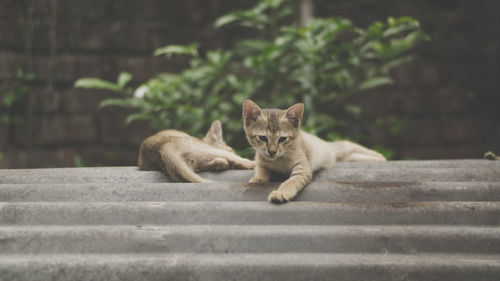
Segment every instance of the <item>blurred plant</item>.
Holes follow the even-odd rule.
[[[20,68],[16,69],[15,79],[13,80],[13,84],[8,86],[9,90],[4,94],[2,99],[0,102],[0,108],[4,108],[0,114],[0,123],[7,124],[17,121],[15,114],[15,108],[23,102],[26,95],[30,90],[30,84],[35,78],[34,74],[30,73],[26,73]]]
[[[79,154],[78,154],[76,155],[75,155],[73,160],[74,167],[85,167],[85,165],[83,161],[83,160]]]
[[[129,96],[133,93],[133,89],[129,87],[126,87],[128,83],[132,78],[131,73],[123,72],[119,74],[116,82],[111,82],[107,81],[97,78],[84,78],[78,79],[75,83],[74,87],[93,89],[99,89],[108,90],[120,93],[124,95]]]
[[[484,159],[493,160],[500,160],[500,156],[494,155],[496,154],[491,151],[487,151],[489,152],[486,152],[483,156]]]
[[[237,134],[242,135],[241,104],[244,99],[250,98],[265,107],[283,108],[297,102],[305,102],[307,115],[303,124],[305,130],[330,139],[340,138],[337,130],[345,125],[344,121],[333,116],[351,116],[359,119],[363,112],[360,106],[350,103],[348,98],[363,91],[393,83],[389,75],[390,70],[414,58],[407,52],[425,38],[417,20],[408,17],[390,18],[385,22],[376,22],[365,29],[354,26],[349,20],[338,18],[313,19],[307,26],[301,27],[288,24],[293,13],[291,0],[262,0],[252,9],[230,13],[220,17],[214,24],[219,28],[229,25],[241,26],[261,31],[261,37],[236,42],[232,48],[224,50],[209,50],[203,57],[197,52],[197,43],[186,46],[172,45],[156,50],[155,55],[181,55],[190,57],[189,67],[178,73],[162,73],[144,83],[133,93],[124,85],[131,79],[128,73],[125,79],[118,79],[117,84],[94,78],[82,78],[74,84],[78,87],[108,89],[122,94],[121,98],[105,99],[100,106],[119,106],[135,108],[137,112],[128,116],[127,122],[141,119],[149,120],[154,128],[177,128],[198,136],[215,119],[221,120],[224,125],[226,140],[238,148],[232,141]]]

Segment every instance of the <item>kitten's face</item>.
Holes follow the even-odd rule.
[[[243,103],[243,118],[246,135],[249,142],[259,155],[265,159],[271,161],[275,160],[285,155],[290,148],[294,143],[300,131],[300,124],[303,112],[303,104],[297,104],[285,110],[273,109],[261,109],[253,101],[247,100]]]
[[[207,133],[203,139],[203,141],[217,148],[223,149],[233,153],[235,153],[234,149],[233,149],[224,142],[222,136],[222,130],[221,123],[218,119],[212,123],[210,128]]]

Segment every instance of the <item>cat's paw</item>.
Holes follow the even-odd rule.
[[[238,169],[254,169],[255,167],[255,162],[250,160],[244,159],[242,159],[237,161],[231,162],[232,167]]]
[[[285,203],[291,200],[294,196],[286,191],[275,190],[271,192],[268,197],[268,201],[274,203]]]
[[[211,170],[219,171],[222,170],[226,170],[230,168],[230,164],[229,163],[226,159],[222,158],[216,158],[207,163]]]
[[[256,176],[252,177],[249,181],[249,183],[261,183],[268,182],[268,179],[263,178],[259,177],[254,177]]]
[[[246,160],[248,161],[244,161],[244,163],[243,167],[246,169],[254,169],[255,167],[256,166],[254,161]]]

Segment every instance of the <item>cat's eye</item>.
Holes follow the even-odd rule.
[[[279,139],[279,143],[285,142],[287,139],[287,137],[280,137]]]
[[[264,142],[267,142],[267,138],[268,137],[264,136],[260,135],[262,136],[258,136],[259,139]]]

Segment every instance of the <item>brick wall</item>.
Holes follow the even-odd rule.
[[[159,72],[179,70],[184,61],[167,61],[151,55],[154,49],[169,44],[183,44],[200,41],[203,49],[227,46],[241,35],[215,31],[211,25],[218,16],[230,10],[252,5],[252,1],[234,0],[141,1],[95,0],[52,0],[24,1],[0,0],[0,99],[12,85],[16,68],[35,73],[36,77],[23,104],[11,110],[20,120],[15,124],[0,124],[1,168],[46,167],[73,166],[78,158],[86,165],[135,165],[139,142],[153,132],[144,124],[137,123],[126,127],[123,123],[127,110],[114,108],[98,109],[99,101],[113,94],[97,91],[90,91],[73,88],[73,82],[78,78],[88,76],[115,79],[119,71],[128,71],[134,75],[134,86]],[[395,137],[379,127],[369,126],[359,129],[374,144],[381,144],[396,149],[396,158],[446,158],[479,157],[487,150],[500,150],[500,101],[500,38],[499,19],[496,14],[500,5],[492,1],[405,1],[341,0],[337,1],[315,0],[316,14],[320,16],[344,16],[363,26],[375,20],[382,20],[389,16],[410,15],[420,20],[424,29],[432,36],[432,41],[418,49],[418,60],[394,71],[393,76],[397,85],[375,90],[355,99],[364,105],[366,119],[372,120],[383,114],[405,117],[407,121],[402,132]]]

